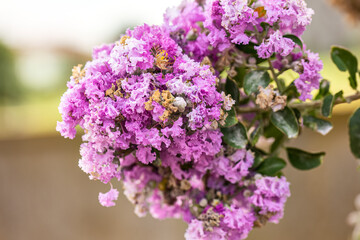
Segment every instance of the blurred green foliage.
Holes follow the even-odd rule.
[[[15,56],[13,52],[7,47],[2,43],[0,41],[0,104],[7,104],[10,102],[17,102],[21,99],[22,95],[22,90],[17,77],[15,67]]]

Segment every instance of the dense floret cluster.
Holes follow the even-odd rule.
[[[271,109],[275,112],[284,109],[287,99],[280,86],[275,91],[272,86],[259,85],[251,92],[240,90],[239,95],[233,94],[223,82],[227,79],[235,84],[239,72],[246,74],[254,70],[264,70],[258,64],[267,60],[269,65],[265,70],[280,73],[291,69],[300,75],[294,82],[301,100],[312,98],[311,91],[318,88],[322,64],[317,55],[304,48],[299,38],[311,20],[312,11],[302,0],[254,0],[209,0],[194,2],[184,1],[179,7],[167,10],[163,26],[149,26],[145,24],[127,31],[117,43],[96,47],[93,52],[93,58],[83,66],[75,66],[66,92],[63,96],[59,108],[63,121],[58,123],[57,130],[65,137],[74,139],[78,124],[84,131],[79,167],[93,179],[108,183],[115,178],[123,183],[124,193],[135,206],[135,212],[140,216],[150,213],[154,218],[182,218],[190,224],[185,235],[186,239],[245,239],[253,227],[262,225],[269,221],[276,223],[282,218],[286,200],[290,195],[289,184],[281,172],[267,175],[257,170],[260,162],[264,160],[266,153],[256,147],[256,140],[241,146],[228,141],[222,129],[232,126],[240,121],[249,129],[257,128],[261,122],[252,115],[234,116],[235,103],[238,107],[258,105],[265,110]],[[99,194],[99,202],[106,207],[114,206],[119,194],[118,190],[112,186],[109,192]],[[233,137],[238,139],[241,132],[234,130]],[[243,88],[240,83],[235,87],[235,91]],[[247,101],[239,103],[240,96]]]
[[[245,66],[251,62],[251,57],[243,46],[252,47],[257,53],[259,58],[270,59],[273,55],[277,60],[271,60],[275,65],[277,61],[283,62],[279,68],[280,72],[291,68],[301,76],[295,82],[302,101],[312,98],[311,91],[318,88],[321,77],[319,73],[322,69],[322,63],[317,54],[311,52],[302,45],[298,46],[294,43],[294,38],[299,40],[305,29],[311,22],[313,10],[307,7],[303,0],[263,0],[251,1],[243,0],[239,1],[233,0],[208,0],[201,6],[192,2],[184,1],[181,6],[168,10],[165,16],[165,26],[171,36],[183,49],[185,53],[196,60],[201,60],[206,56],[210,57],[213,63],[220,67],[229,66],[231,62],[233,68]]]

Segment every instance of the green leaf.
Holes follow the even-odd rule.
[[[264,130],[264,137],[269,138],[274,138],[275,140],[271,146],[270,151],[271,156],[275,156],[277,155],[279,151],[278,151],[280,147],[283,143],[285,141],[285,137],[284,133],[279,130],[270,122],[270,124],[265,127]]]
[[[338,99],[339,98],[344,101],[346,101],[346,100],[343,95],[343,90],[342,90],[338,92],[334,95],[334,101]]]
[[[230,70],[230,67],[225,67],[225,68],[219,75],[220,79],[227,79],[228,75],[228,71]]]
[[[294,138],[298,136],[299,131],[299,127],[298,122],[294,113],[290,108],[286,107],[283,110],[275,112],[272,112],[271,117],[271,121],[275,127],[276,127],[281,131],[286,134],[288,138]]]
[[[333,46],[331,50],[331,58],[340,71],[348,71],[350,75],[349,77],[350,85],[353,89],[357,89],[357,85],[356,74],[358,70],[358,64],[357,59],[351,52],[344,48],[340,47]]]
[[[260,125],[254,129],[250,135],[250,139],[251,145],[254,145],[252,146],[256,145],[257,141],[258,143],[259,138],[263,131],[263,129],[261,125]]]
[[[257,46],[259,46],[254,43],[250,42],[248,43],[250,44],[242,45],[244,44],[238,45],[237,43],[236,48],[239,50],[247,54],[256,54],[257,56],[257,52],[255,48],[253,47]]]
[[[270,148],[271,156],[276,156],[278,155],[280,151],[280,146],[281,148],[286,139],[284,134],[282,133],[280,134],[283,134],[275,138],[275,140],[272,144]]]
[[[315,96],[315,100],[321,99],[322,97],[326,96],[329,92],[330,86],[330,82],[327,80],[323,79],[320,83],[319,87],[319,91],[316,97]]]
[[[285,90],[285,91],[281,94],[289,96],[286,98],[289,100],[295,98],[297,98],[301,95],[298,92],[298,91],[294,83],[294,80]]]
[[[272,138],[272,137],[276,138],[276,137],[284,135],[281,131],[279,131],[270,121],[269,123],[266,127],[265,125],[264,132],[264,137],[268,138]]]
[[[349,126],[350,144],[351,150],[355,157],[360,159],[360,108],[358,109],[357,109],[351,117],[349,122]]]
[[[244,79],[245,76],[247,72],[247,69],[244,67],[240,67],[235,69],[237,73],[237,74],[234,78],[234,80],[238,83],[238,87],[241,88],[243,87]]]
[[[254,152],[255,157],[254,158],[254,162],[251,168],[254,169],[256,169],[263,161],[263,156],[262,152],[258,150],[255,148],[250,150],[253,152]]]
[[[265,22],[261,22],[260,25],[263,29],[264,30],[265,30],[271,27],[271,25],[269,23]]]
[[[223,134],[223,139],[225,143],[233,147],[238,149],[242,149],[245,148],[248,142],[246,131],[245,127],[239,122],[239,123],[231,127],[227,128],[222,128],[221,130]]]
[[[272,157],[265,159],[259,166],[256,170],[259,173],[269,176],[274,176],[279,172],[286,166],[286,162],[282,159],[277,157]]]
[[[312,116],[303,116],[303,122],[305,126],[313,130],[318,132],[323,135],[325,135],[331,131],[333,127],[331,123],[328,121]]]
[[[331,94],[329,94],[324,97],[321,110],[323,116],[326,117],[331,117],[332,113],[333,106],[334,100],[334,96]]]
[[[261,86],[264,88],[266,88],[269,84],[271,80],[269,75],[267,71],[260,71],[256,70],[258,71],[252,71],[245,75],[244,82],[244,90],[247,95],[251,95],[250,94],[255,92],[258,91],[258,87]]]
[[[291,39],[295,44],[299,45],[302,50],[303,48],[303,44],[300,38],[294,35],[290,34],[285,34],[287,35],[283,35],[283,37]]]
[[[233,126],[238,123],[238,118],[237,120],[236,112],[234,108],[231,109],[231,110],[227,112],[228,114],[228,115],[225,121],[225,125],[221,127],[229,127]]]
[[[237,49],[241,51],[254,57],[255,57],[257,65],[258,64],[259,64],[267,60],[268,59],[263,59],[258,57],[257,50],[253,47],[258,46],[257,44],[250,42],[249,43],[249,44],[244,45],[240,44],[242,45],[237,44],[235,45]]]
[[[228,78],[227,79],[225,86],[225,92],[226,94],[230,94],[233,100],[235,100],[236,104],[239,104],[239,100],[240,96],[239,88],[237,84],[237,83],[232,80]]]
[[[301,113],[298,109],[294,108],[295,109],[292,109],[294,113],[296,118],[298,121],[299,122],[301,117]]]
[[[305,151],[299,149],[293,148],[286,148],[287,152],[288,158],[291,164],[296,168],[302,170],[309,170],[319,166],[322,162],[325,154],[324,152],[314,153],[305,152]]]

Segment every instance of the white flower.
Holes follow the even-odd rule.
[[[186,100],[185,102],[184,98],[180,97],[176,97],[174,100],[173,105],[178,108],[178,109],[180,112],[184,112],[185,109],[187,105]]]

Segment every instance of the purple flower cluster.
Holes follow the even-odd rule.
[[[267,221],[277,223],[280,218],[282,218],[284,205],[287,199],[290,195],[289,188],[289,184],[284,177],[280,178],[276,177],[263,177],[259,175],[255,175],[254,177],[241,180],[231,187],[228,187],[229,193],[224,188],[224,183],[219,179],[214,181],[219,181],[218,186],[222,193],[230,194],[234,194],[233,200],[229,203],[225,205],[218,203],[206,207],[196,219],[192,219],[185,234],[186,240],[211,239],[217,240],[238,239],[246,239],[250,231],[256,226],[260,226]],[[240,183],[242,186],[240,193],[235,194],[235,189],[238,189]],[[217,186],[210,186],[215,189]]]
[[[223,97],[216,89],[217,78],[212,74],[207,65],[202,66],[198,63],[181,54],[181,50],[171,38],[167,36],[161,28],[144,25],[127,32],[117,44],[95,48],[93,60],[86,64],[83,76],[77,78],[74,75],[68,85],[68,90],[62,98],[59,109],[63,118],[63,122],[58,123],[57,129],[64,137],[75,138],[75,125],[80,125],[85,131],[81,148],[81,154],[82,158],[79,163],[80,167],[94,178],[106,183],[115,177],[121,179],[119,160],[113,160],[124,156],[133,150],[139,162],[146,165],[155,161],[157,157],[161,155],[165,166],[174,167],[175,173],[178,166],[172,162],[183,163],[196,159],[195,164],[204,164],[208,155],[212,156],[219,152],[221,147],[221,134],[217,128],[217,123],[224,114],[222,107]],[[186,135],[190,131],[195,131],[194,135]],[[206,169],[199,168],[203,173]]]
[[[199,62],[205,57],[210,57],[214,65],[224,60],[221,56],[224,51],[232,52],[230,55],[237,55],[237,59],[250,56],[236,50],[236,46],[242,45],[253,44],[259,58],[270,59],[275,55],[288,60],[291,55],[301,52],[305,55],[310,55],[303,50],[297,47],[294,41],[286,36],[290,34],[300,38],[304,31],[307,25],[311,24],[313,10],[307,7],[306,3],[302,0],[259,0],[251,1],[250,6],[247,0],[235,1],[237,0],[206,0],[203,7],[192,2],[184,1],[180,7],[168,10],[165,16],[165,22],[164,26],[172,37],[182,48],[185,53]],[[298,72],[301,76],[296,82],[296,86],[301,96],[301,100],[311,99],[310,91],[318,89],[320,76],[319,72],[323,68],[320,59],[312,57],[304,62],[300,61],[301,68],[306,72]],[[308,62],[311,61],[316,66],[308,70]],[[288,68],[291,69],[291,62]],[[240,65],[245,62],[240,61]]]
[[[295,47],[295,43],[291,40],[287,38],[284,38],[279,30],[270,35],[271,36],[267,40],[261,43],[258,47],[256,45],[255,49],[257,50],[259,57],[266,59],[270,58],[274,53],[277,53],[282,56],[287,56],[292,52]]]
[[[222,141],[223,135],[220,128],[225,126],[234,104],[240,100],[248,100],[248,106],[263,106],[263,111],[271,111],[270,106],[278,106],[277,110],[285,108],[288,96],[283,96],[280,89],[273,90],[273,85],[260,87],[255,98],[247,96],[243,91],[239,91],[240,99],[233,99],[221,90],[228,88],[221,80],[229,78],[234,85],[242,81],[236,78],[242,69],[244,75],[254,70],[271,72],[273,78],[290,69],[300,74],[294,83],[303,101],[312,97],[311,91],[318,88],[322,64],[317,54],[311,52],[296,41],[311,21],[312,12],[302,0],[209,0],[195,2],[185,1],[178,7],[170,9],[165,13],[163,26],[149,26],[145,24],[128,31],[116,43],[95,47],[91,61],[84,66],[76,66],[67,85],[68,89],[62,97],[59,109],[63,122],[58,122],[57,129],[64,137],[74,139],[77,125],[84,130],[80,152],[79,166],[90,178],[107,184],[114,179],[122,182],[125,196],[135,205],[135,211],[138,216],[145,216],[148,212],[157,219],[180,218],[190,224],[185,235],[186,240],[213,239],[245,239],[253,227],[262,225],[269,221],[277,223],[283,215],[285,202],[290,195],[289,184],[285,177],[265,176],[256,172],[256,163],[253,151],[266,155],[271,155],[257,150],[255,143],[249,142],[244,149],[236,149]],[[119,194],[113,186],[108,193],[99,193],[99,203],[107,207],[114,206]],[[259,123],[251,114],[234,117],[233,122],[241,121],[249,131]],[[258,62],[267,61],[259,67]]]
[[[321,59],[320,61],[319,55],[308,50],[309,51],[305,51],[305,55],[301,60],[300,69],[297,69],[300,76],[299,78],[295,80],[295,85],[297,88],[300,94],[301,94],[300,99],[304,101],[307,99],[311,99],[312,98],[311,91],[317,89],[318,89],[320,81],[322,78],[320,74],[318,73],[322,70],[323,66]]]
[[[116,201],[118,199],[119,193],[117,190],[112,188],[109,192],[105,193],[99,193],[99,196],[98,196],[100,204],[106,207],[116,206],[114,201]]]
[[[277,199],[266,198],[266,203],[261,206],[254,204],[252,200],[260,189],[255,178],[256,174],[251,169],[255,159],[251,152],[244,149],[234,151],[223,145],[219,124],[224,120],[225,112],[231,109],[234,101],[216,88],[217,78],[211,71],[210,66],[200,64],[182,54],[180,49],[161,27],[144,25],[128,31],[117,43],[95,48],[92,61],[88,62],[83,69],[79,66],[74,69],[67,91],[62,98],[59,109],[64,121],[59,123],[57,128],[64,137],[75,138],[75,126],[79,125],[84,131],[79,166],[93,179],[107,183],[114,178],[122,181],[125,195],[135,206],[135,211],[138,216],[145,216],[148,212],[156,218],[182,218],[190,224],[186,235],[186,239],[244,239],[259,219],[270,212],[280,217],[288,195],[277,195]],[[114,206],[119,192],[112,187],[108,193],[99,193],[99,202],[104,206]],[[278,181],[275,176],[268,181]],[[270,207],[276,205],[277,209]]]

